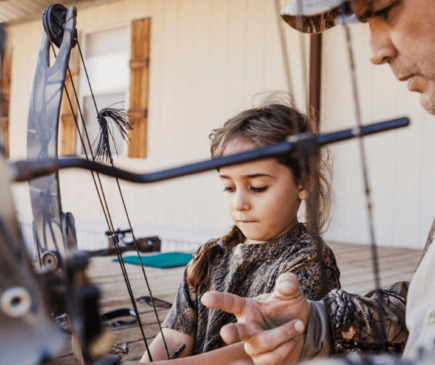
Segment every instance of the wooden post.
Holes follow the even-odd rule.
[[[321,75],[322,53],[322,33],[311,35],[310,42],[310,66],[309,89],[309,102],[310,110],[308,111],[313,119],[318,129],[320,129],[321,96]]]
[[[12,47],[7,47],[2,54],[1,67],[0,96],[0,112],[1,110],[0,123],[1,123],[0,127],[2,130],[3,142],[5,153],[5,157],[8,158],[10,153],[9,146],[9,110],[10,98],[11,76]]]
[[[128,153],[128,157],[139,158],[143,158],[147,157],[147,128],[148,106],[149,61],[150,43],[150,32],[151,18],[147,18],[138,20],[132,22],[131,39],[130,84],[130,96],[129,115],[130,119],[133,123],[133,129],[129,135],[130,139]]]
[[[77,101],[75,97],[71,79],[69,73],[67,72],[65,83],[65,87],[68,92],[69,98],[71,102],[71,106],[65,91],[64,92],[62,101],[61,126],[61,133],[60,154],[63,156],[70,155],[74,155],[78,152],[76,151],[77,143],[77,129],[74,118],[74,113],[79,121]],[[79,54],[77,49],[73,49],[71,53],[69,65],[73,81],[78,93],[79,76],[80,62]],[[72,104],[72,110],[70,109]]]

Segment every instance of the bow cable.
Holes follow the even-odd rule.
[[[122,260],[122,256],[118,246],[117,241],[112,239],[111,241],[114,245],[116,254],[117,254],[123,276],[126,284],[127,290],[135,312],[146,348],[146,350],[152,362],[152,359],[149,348],[143,328],[143,327],[135,301],[126,269]],[[109,232],[111,233],[111,237],[114,237],[113,232],[115,231],[108,207],[107,202],[99,173],[96,173],[98,181],[98,185],[95,179],[94,172],[91,172],[93,179],[108,227]],[[82,134],[78,125],[77,117],[73,109],[71,100],[68,91],[64,85],[64,88],[79,135],[85,154],[87,160],[90,160],[86,150]],[[68,65],[67,69],[71,80],[79,111],[82,118],[83,125],[85,125],[80,105],[78,99],[70,70]],[[90,145],[89,135],[85,126],[84,128],[88,143]],[[90,149],[93,161],[95,161],[95,157],[93,155],[91,147]],[[56,53],[52,44],[52,50],[56,58]]]
[[[170,356],[166,341],[163,333],[160,320],[157,311],[154,299],[152,292],[144,266],[141,259],[136,238],[134,232],[129,215],[123,193],[120,184],[119,179],[115,178],[126,216],[132,236],[135,249],[139,259],[140,264],[144,279],[146,283],[148,291],[152,304],[153,309],[158,323],[159,329],[164,344],[165,350],[169,360]],[[81,60],[85,73],[87,81],[95,108],[97,115],[99,113],[97,105],[90,81],[83,55],[78,38],[77,40],[77,44]],[[110,162],[113,168],[114,167],[114,163],[111,157]],[[148,353],[150,360],[152,361],[151,353]],[[118,248],[119,251],[119,245]]]
[[[91,172],[93,180],[108,228],[110,235],[110,240],[115,249],[131,302],[135,311],[148,356],[151,362],[153,361],[146,338],[141,319],[137,307],[126,268],[122,258],[122,254],[119,247],[118,238],[116,234],[101,180],[99,173],[96,173],[97,179],[95,177],[94,172]],[[93,161],[96,160],[92,150],[92,145],[90,140],[82,110],[79,102],[77,92],[69,66],[67,68],[70,79],[85,134],[88,147]],[[143,261],[139,260],[153,307],[168,358],[170,356],[164,336],[152,293],[142,262]],[[84,152],[87,160],[90,160],[78,121],[77,115],[74,111],[69,93],[65,85],[64,88],[68,101]],[[140,255],[126,207],[118,179],[116,179],[119,190],[132,234],[135,248],[140,259]],[[76,39],[77,44],[79,48],[81,60],[86,73],[87,78],[95,107],[96,104],[81,51],[78,40]],[[56,58],[56,52],[52,43],[52,50]],[[113,160],[111,158],[111,163],[114,168]]]

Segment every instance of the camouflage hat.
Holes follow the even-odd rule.
[[[294,0],[281,11],[281,15],[285,22],[294,28],[305,33],[317,33],[331,28],[337,24],[337,18],[344,10],[347,16],[350,14],[351,5],[349,0]]]

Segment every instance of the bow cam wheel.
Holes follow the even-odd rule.
[[[54,4],[45,9],[43,13],[42,18],[44,29],[49,39],[53,43],[59,48],[62,42],[64,33],[64,27],[66,20],[67,8],[60,4]],[[72,46],[73,48],[75,45],[75,41]]]

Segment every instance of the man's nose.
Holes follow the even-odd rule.
[[[397,56],[397,50],[392,41],[389,32],[381,26],[371,24],[370,29],[370,45],[371,53],[370,60],[373,64],[378,65],[389,63]]]
[[[247,194],[240,189],[239,188],[235,194],[233,202],[233,209],[237,211],[245,211],[250,209],[250,205],[248,199]]]

